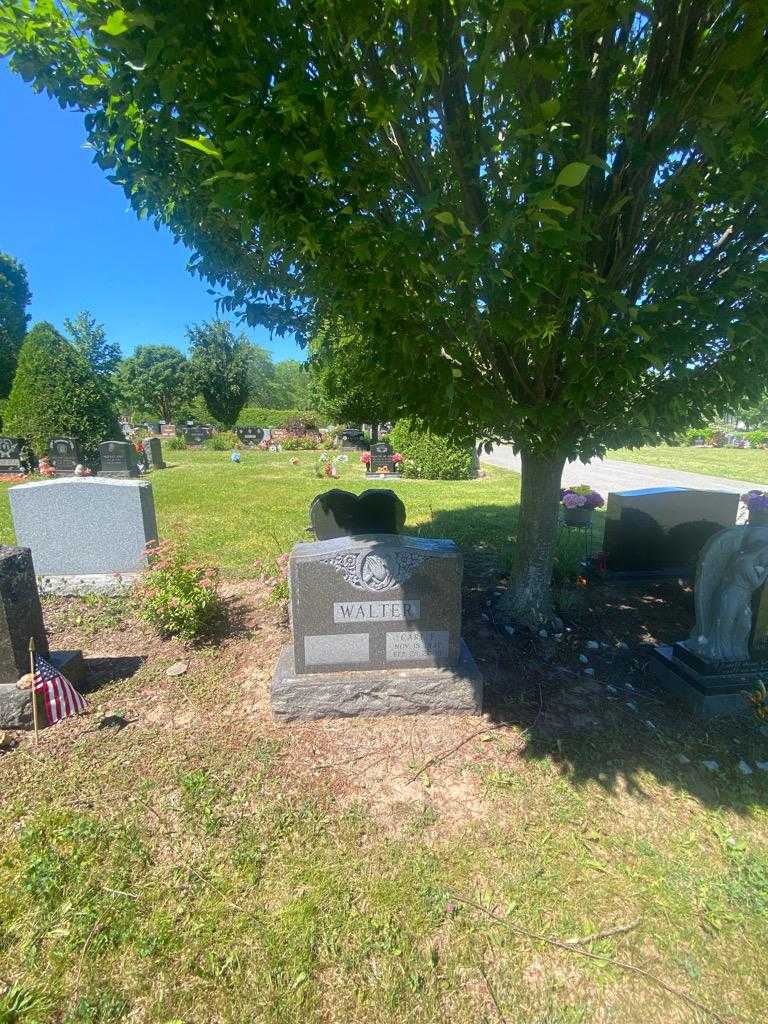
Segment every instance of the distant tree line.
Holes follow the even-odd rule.
[[[87,310],[65,320],[63,333],[44,321],[29,328],[31,295],[24,266],[11,256],[0,253],[0,425],[4,431],[24,437],[41,451],[54,434],[73,434],[86,452],[93,451],[99,442],[118,434],[117,417],[123,414],[133,421],[145,419],[211,421],[223,427],[232,427],[245,405],[281,409],[308,409],[319,404],[314,370],[295,359],[274,362],[270,353],[241,334],[236,334],[229,323],[217,319],[187,327],[188,355],[169,345],[151,344],[139,346],[132,355],[124,358],[118,344],[107,338],[104,327]]]

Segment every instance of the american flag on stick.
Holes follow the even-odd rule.
[[[34,655],[34,692],[43,694],[47,720],[51,726],[64,718],[70,717],[80,713],[85,710],[86,704],[82,696],[76,691],[72,685],[54,666],[38,655]]]

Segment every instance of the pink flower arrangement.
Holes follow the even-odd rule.
[[[46,477],[51,477],[55,476],[55,471],[47,458],[44,457],[39,460],[38,471],[39,474]]]
[[[370,452],[367,451],[362,453],[360,460],[361,463],[366,466],[370,465],[371,457]]]
[[[392,462],[396,465],[401,463],[404,461],[404,457],[399,453],[395,452],[392,456]]]
[[[605,503],[603,497],[597,492],[587,485],[580,485],[576,487],[566,488],[561,490],[560,500],[565,509],[586,508],[592,510],[602,506]]]

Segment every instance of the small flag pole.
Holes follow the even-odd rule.
[[[35,687],[35,653],[36,647],[34,637],[31,637],[29,643],[30,665],[30,672],[32,679],[31,689],[33,721],[35,741],[35,745],[39,743],[38,724],[37,697]]]

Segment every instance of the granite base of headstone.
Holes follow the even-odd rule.
[[[32,727],[32,695],[29,689],[18,689],[17,682],[30,671],[29,641],[34,638],[36,651],[61,670],[74,685],[81,684],[85,676],[85,665],[80,651],[49,651],[31,553],[27,547],[0,547],[0,729],[19,729]],[[42,724],[45,720],[44,715],[39,715]]]
[[[100,464],[100,476],[117,479],[127,479],[139,477],[139,470],[136,459],[136,454],[132,444],[126,441],[106,441],[99,446]]]
[[[143,446],[146,468],[150,470],[166,469],[166,464],[163,458],[161,441],[157,436],[144,439]]]
[[[461,636],[462,557],[454,542],[380,533],[363,536],[343,536],[295,546],[291,554],[289,572],[293,643],[282,651],[272,682],[272,711],[277,718],[293,720],[356,715],[450,714],[480,714],[482,710],[483,679]]]
[[[78,465],[82,464],[82,460],[78,445],[74,438],[69,437],[53,438],[49,443],[49,462],[55,476],[73,476]]]
[[[118,593],[132,585],[137,573],[146,565],[146,545],[158,539],[152,484],[148,481],[74,477],[66,479],[20,484],[8,490],[17,542],[30,548],[40,590],[47,593],[78,594],[93,592]]]
[[[612,492],[608,494],[601,565],[598,570],[594,564],[589,568],[605,579],[627,582],[692,576],[700,553],[709,539],[735,523],[740,499],[738,493],[698,490],[674,487],[657,487],[621,492]]]

